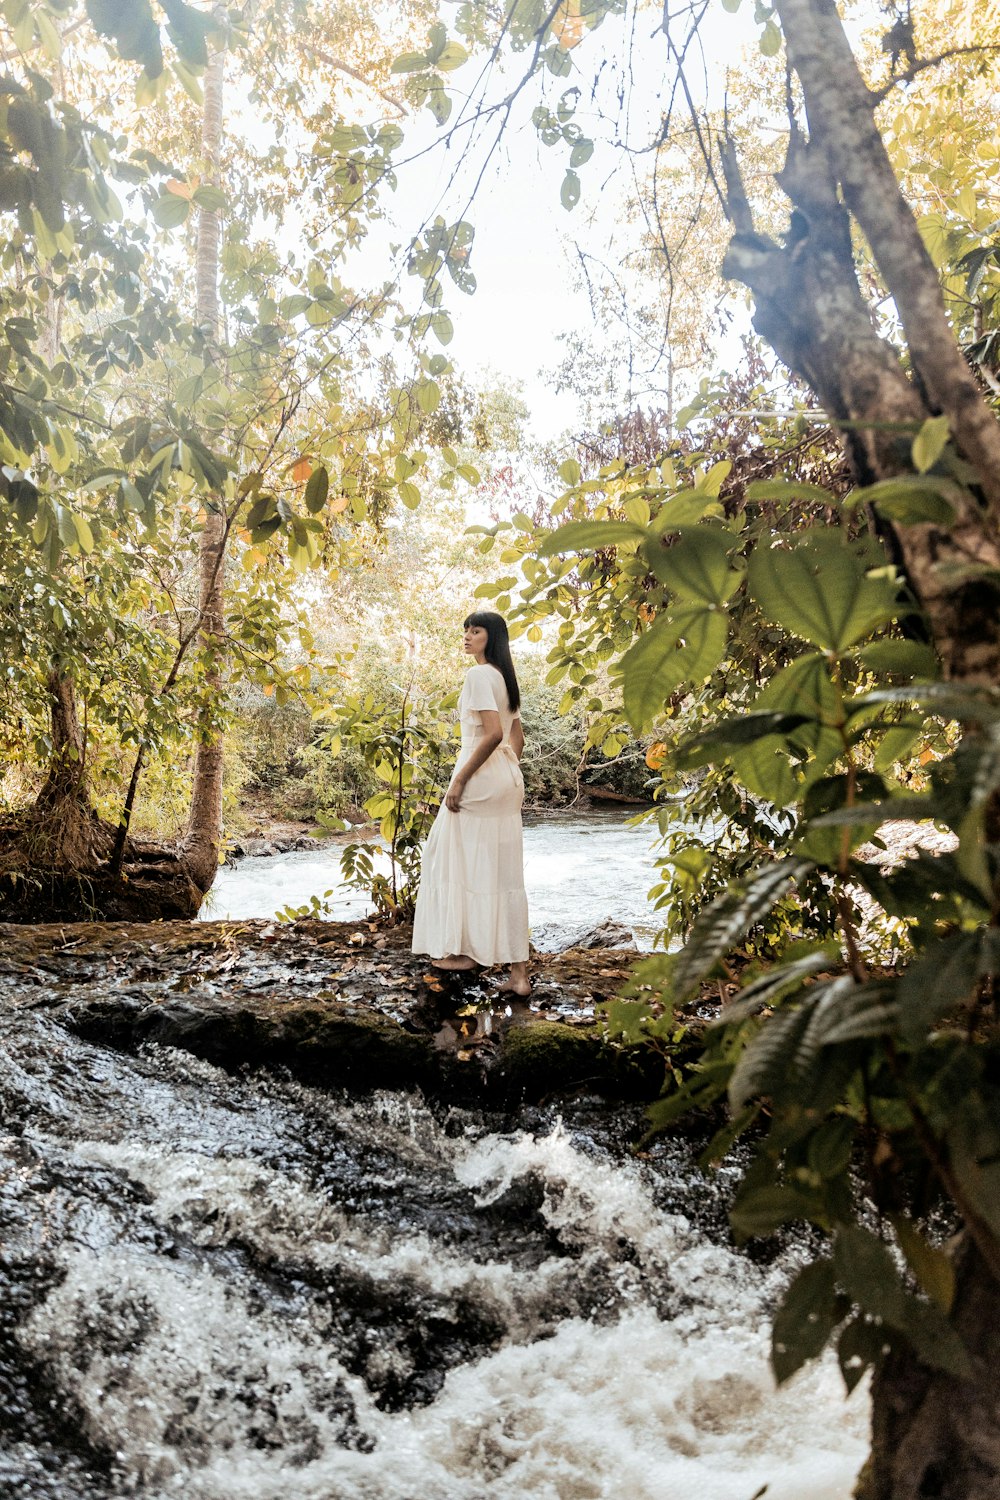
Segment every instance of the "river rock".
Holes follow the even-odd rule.
[[[291,835],[276,835],[269,838],[259,837],[249,837],[231,842],[227,848],[226,863],[233,866],[240,858],[253,857],[272,857],[278,854],[320,848],[320,840],[306,834],[295,834]]]
[[[561,944],[560,951],[579,950],[589,951],[599,949],[635,950],[637,946],[631,929],[609,918],[595,926],[581,929]]]
[[[129,1050],[148,1043],[178,1047],[225,1068],[279,1068],[310,1085],[358,1092],[413,1087],[450,1102],[508,1107],[582,1088],[614,1097],[653,1097],[663,1079],[654,1055],[624,1053],[606,1044],[595,1006],[618,993],[630,971],[630,954],[603,949],[537,956],[532,969],[533,992],[528,1002],[501,991],[506,969],[474,974],[442,974],[409,949],[409,930],[307,920],[289,924],[261,921],[235,922],[0,926],[0,990],[5,1005],[36,1007],[84,1039]]]

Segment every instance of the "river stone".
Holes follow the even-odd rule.
[[[595,926],[581,929],[560,945],[560,951],[608,949],[621,949],[636,950],[637,947],[632,930],[609,918]]]
[[[278,1067],[309,1085],[360,1092],[418,1087],[428,1096],[460,1104],[510,1107],[582,1088],[614,1097],[651,1098],[662,1084],[663,1064],[653,1053],[622,1052],[606,1043],[594,1008],[618,993],[630,974],[630,955],[598,949],[537,956],[532,965],[533,990],[529,1004],[500,991],[505,969],[479,974],[440,974],[409,948],[409,930],[307,920],[289,924],[259,921],[237,922],[0,926],[0,984],[6,1004],[35,1006],[84,1039],[127,1050],[149,1043],[179,1047],[229,1070]]]

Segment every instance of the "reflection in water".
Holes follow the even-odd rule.
[[[529,819],[524,829],[525,877],[535,947],[552,950],[564,945],[570,936],[610,918],[632,929],[639,947],[650,948],[658,927],[646,897],[657,876],[651,847],[657,834],[653,824],[629,825],[627,815],[614,811]],[[233,868],[222,868],[200,914],[205,919],[271,917],[286,905],[301,906],[331,890],[328,900],[336,920],[356,920],[368,910],[365,897],[340,885],[340,847],[332,844],[324,848],[264,858],[247,858]]]

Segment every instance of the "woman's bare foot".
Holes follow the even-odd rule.
[[[531,985],[528,977],[527,962],[511,963],[509,980],[501,988],[501,993],[511,993],[524,998],[531,994]]]
[[[441,958],[431,958],[432,967],[447,971],[465,971],[477,967],[476,962],[466,955],[451,955]]]

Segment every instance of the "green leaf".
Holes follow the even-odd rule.
[[[839,654],[861,641],[878,626],[890,622],[898,611],[896,583],[885,575],[872,577],[840,531],[824,530],[798,534],[789,545],[775,548],[758,545],[749,559],[749,588],[766,616],[824,651]]]
[[[580,483],[581,471],[578,461],[573,458],[568,458],[559,465],[558,472],[559,476],[567,486],[571,487]]]
[[[220,188],[213,185],[206,184],[198,187],[193,194],[193,202],[200,208],[206,211],[218,213],[224,212],[229,204],[226,195]]]
[[[774,1318],[772,1330],[772,1366],[779,1385],[788,1379],[808,1361],[819,1356],[842,1319],[845,1309],[836,1294],[833,1262],[823,1258],[803,1268],[792,1282]]]
[[[848,1394],[854,1390],[868,1369],[879,1361],[887,1348],[887,1339],[881,1327],[861,1314],[845,1326],[840,1335],[837,1348],[838,1360]]]
[[[851,1118],[839,1117],[825,1122],[809,1137],[807,1157],[809,1169],[825,1180],[835,1179],[848,1169],[852,1156],[856,1126]]]
[[[651,627],[626,653],[616,668],[623,680],[624,713],[639,733],[663,711],[667,701],[684,682],[700,683],[715,669],[724,654],[728,637],[728,622],[724,611],[692,606],[678,609],[657,618]]]
[[[89,555],[94,549],[95,541],[91,527],[86,518],[78,513],[72,513],[72,519],[76,534],[76,538],[82,552]]]
[[[421,495],[419,488],[410,481],[404,481],[399,484],[398,489],[401,501],[410,510],[416,509],[420,502]]]
[[[425,53],[406,53],[398,56],[393,60],[390,71],[395,74],[410,73],[425,70],[428,66],[428,59]]]
[[[983,940],[981,931],[951,935],[928,948],[907,966],[898,989],[902,1032],[905,1039],[914,1044],[920,1041],[930,1026],[942,1016],[954,1014],[971,1000],[983,969]]]
[[[453,338],[454,328],[450,316],[445,312],[438,312],[431,318],[430,326],[440,344],[445,345],[449,344]]]
[[[912,750],[925,734],[925,728],[923,723],[909,726],[893,725],[884,731],[876,747],[873,762],[874,770],[879,773],[886,773],[907,760]]]
[[[729,555],[732,544],[731,534],[706,527],[685,530],[678,541],[667,547],[653,543],[643,550],[656,577],[681,598],[722,605],[728,599],[741,580],[742,575],[729,568]]]
[[[738,12],[741,4],[741,0],[722,0],[722,8],[729,13],[734,14]]]
[[[725,758],[730,750],[746,746],[762,738],[784,737],[793,730],[811,722],[811,716],[800,713],[762,712],[750,712],[738,718],[722,719],[711,728],[681,742],[676,748],[674,758],[677,769],[688,770]]]
[[[834,1247],[834,1263],[839,1280],[853,1300],[871,1314],[897,1328],[901,1326],[905,1305],[903,1288],[889,1248],[877,1236],[859,1225],[844,1225],[837,1230]]]
[[[812,1019],[812,1007],[804,1003],[766,1018],[751,1042],[745,1047],[731,1076],[728,1090],[731,1111],[739,1111],[755,1098],[767,1099],[796,1082],[803,1071],[795,1064]]]
[[[831,492],[816,485],[800,481],[779,479],[752,481],[746,488],[746,498],[755,501],[770,501],[789,502],[796,499],[808,500],[828,508],[837,505],[837,499]]]
[[[750,745],[730,752],[730,760],[739,778],[749,790],[783,807],[797,800],[810,782],[822,776],[843,751],[840,734],[834,726],[839,706],[826,657],[811,653],[797,659],[771,679],[752,705],[753,713],[780,712],[802,716],[802,725],[771,737],[755,737]]]
[[[313,469],[305,488],[304,497],[305,505],[310,514],[317,514],[323,510],[328,498],[330,482],[328,470],[322,465]]]
[[[777,55],[781,49],[782,39],[780,30],[773,20],[769,19],[762,32],[759,41],[759,47],[762,54],[768,57]]]
[[[417,404],[421,411],[428,415],[432,414],[439,406],[441,398],[440,386],[433,380],[419,382],[415,390]]]
[[[900,524],[916,524],[927,523],[948,527],[955,525],[957,514],[953,499],[959,488],[949,479],[920,475],[911,475],[885,480],[853,492],[847,503],[867,501],[884,517]]]
[[[720,958],[726,957],[750,928],[768,914],[776,903],[793,889],[796,883],[813,869],[811,862],[798,859],[787,859],[768,864],[751,875],[735,882],[695,919],[688,942],[675,959],[671,980],[679,997],[695,987]]]
[[[858,659],[865,668],[873,673],[900,676],[908,678],[935,678],[937,674],[937,657],[932,647],[915,641],[898,639],[883,639],[866,645],[858,651]]]
[[[918,1283],[934,1304],[946,1315],[950,1312],[954,1302],[956,1287],[955,1264],[944,1251],[930,1244],[911,1221],[902,1215],[893,1215],[892,1223],[906,1259]]]
[[[189,200],[181,196],[169,193],[165,193],[157,199],[152,208],[152,217],[160,227],[169,229],[180,226],[187,219],[191,205]]]
[[[725,1005],[720,1014],[708,1022],[707,1029],[729,1026],[740,1022],[773,1002],[791,988],[798,987],[803,979],[835,964],[838,960],[826,951],[820,951],[791,962],[777,965],[741,990],[736,998]]]
[[[545,537],[537,549],[536,556],[541,558],[565,553],[598,551],[628,543],[641,541],[645,535],[644,529],[629,522],[593,521],[568,523]]]
[[[729,1215],[734,1232],[742,1239],[771,1234],[786,1223],[802,1219],[814,1220],[819,1206],[817,1200],[791,1187],[779,1185],[772,1185],[753,1189],[740,1194]]]
[[[564,177],[560,191],[560,200],[565,210],[570,211],[578,204],[581,193],[581,185],[579,176],[574,170],[568,169]]]
[[[468,59],[469,54],[465,46],[456,40],[450,40],[441,53],[435,60],[435,66],[442,71],[452,71],[462,66]]]
[[[950,422],[947,414],[926,419],[912,442],[912,457],[914,465],[921,474],[933,467],[942,453],[948,441]]]

